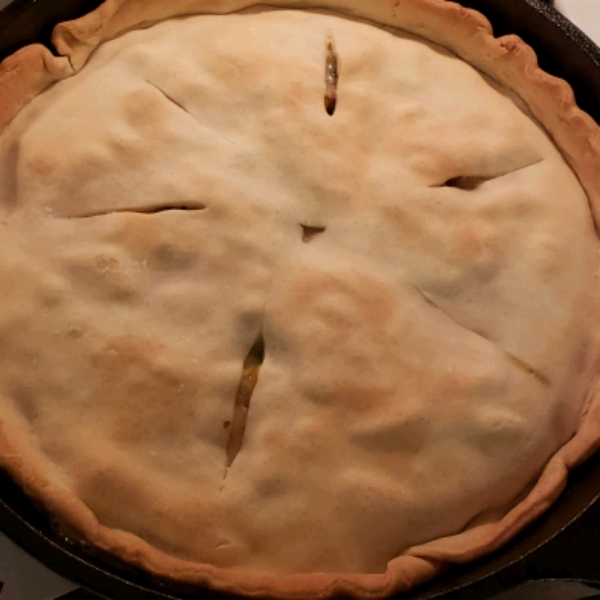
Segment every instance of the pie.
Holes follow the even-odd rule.
[[[577,105],[568,84],[539,70],[534,52],[514,35],[496,39],[483,15],[443,0],[320,0],[318,4],[277,0],[267,7],[245,0],[109,0],[86,17],[55,27],[56,57],[39,45],[25,48],[3,62],[0,71],[0,282],[0,465],[54,518],[64,535],[164,577],[236,593],[273,598],[384,597],[427,581],[448,564],[467,562],[495,550],[548,508],[565,487],[568,471],[596,451],[600,438],[598,387],[600,129]]]

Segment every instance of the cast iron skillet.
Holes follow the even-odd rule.
[[[558,577],[585,580],[600,588],[600,562],[600,453],[570,475],[568,489],[547,514],[493,556],[465,566],[450,569],[437,581],[400,597],[404,600],[482,600],[529,579]],[[199,598],[199,589],[156,578],[107,556],[89,553],[57,536],[46,517],[40,513],[6,475],[0,472],[0,528],[11,538],[54,571],[96,593],[111,598],[126,598],[130,600],[189,600]],[[460,0],[464,5],[480,10],[491,20],[497,34],[516,33],[536,49],[542,68],[568,80],[574,88],[579,105],[600,123],[600,49],[580,31],[542,0]],[[27,43],[40,42],[49,45],[51,29],[55,23],[85,14],[100,4],[100,0],[17,0],[0,13],[0,60]],[[232,600],[230,596],[206,590],[201,593],[202,598]]]

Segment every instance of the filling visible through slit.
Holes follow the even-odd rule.
[[[265,347],[264,338],[261,332],[250,350],[243,364],[243,369],[241,378],[236,395],[233,416],[230,427],[230,432],[226,450],[227,462],[227,468],[231,467],[242,446],[245,432],[249,408],[252,396],[258,380],[260,368],[264,361],[265,353]]]
[[[326,48],[326,58],[325,79],[326,83],[325,98],[325,105],[326,111],[330,116],[334,115],[337,103],[337,90],[339,78],[339,59],[335,47],[335,43],[333,38],[333,34],[329,31]]]
[[[82,219],[124,213],[135,213],[151,215],[169,211],[202,211],[207,209],[206,205],[199,203],[180,205],[163,205],[151,206],[143,208],[118,209],[102,211],[92,212],[85,214],[65,218],[76,219]]]

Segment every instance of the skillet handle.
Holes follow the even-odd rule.
[[[600,598],[600,582],[592,582],[585,580],[569,580],[548,579],[544,580],[529,581],[516,587],[492,597],[488,600],[589,600]]]

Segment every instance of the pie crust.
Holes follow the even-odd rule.
[[[384,597],[430,580],[447,564],[468,562],[496,550],[548,508],[565,487],[568,472],[599,448],[598,359],[598,214],[600,130],[576,105],[569,85],[539,70],[534,52],[514,35],[496,39],[483,15],[443,0],[323,0],[316,5],[278,0],[266,7],[238,0],[108,0],[95,11],[53,31],[58,58],[41,46],[25,47],[0,65],[0,215],[5,243],[0,255],[0,276],[5,285],[0,325],[0,465],[56,519],[64,533],[158,575],[234,593],[273,598]]]

